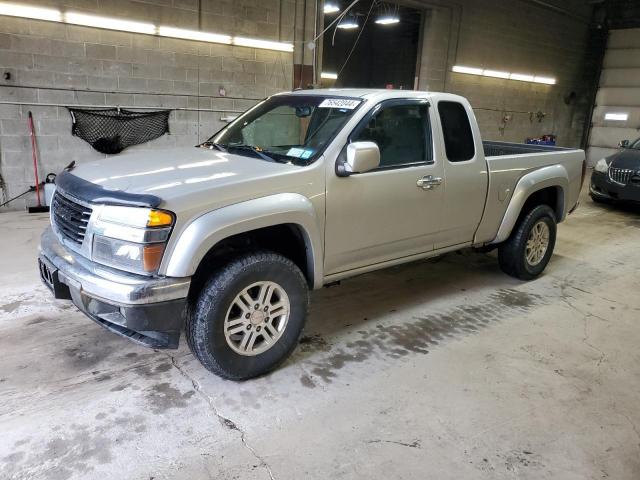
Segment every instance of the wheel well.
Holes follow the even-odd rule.
[[[562,188],[557,186],[552,186],[541,189],[534,192],[528,197],[523,206],[518,220],[529,212],[534,208],[540,205],[547,205],[554,211],[557,222],[562,218],[564,205],[564,201]]]
[[[313,284],[313,262],[310,256],[312,251],[307,246],[306,236],[299,226],[294,224],[281,224],[257,229],[231,236],[219,242],[210,249],[200,262],[191,280],[190,294],[199,291],[209,277],[212,271],[226,263],[232,258],[246,251],[269,250],[282,255],[296,264],[304,274],[311,288]]]

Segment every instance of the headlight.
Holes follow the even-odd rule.
[[[159,268],[168,238],[175,220],[174,214],[167,211],[143,208],[112,206],[103,206],[93,226],[93,237],[92,260],[104,265],[134,273],[149,275],[156,273]]]
[[[601,173],[607,173],[608,169],[609,169],[609,165],[606,159],[602,159],[598,160],[594,167],[594,170]]]
[[[119,269],[135,273],[146,274],[151,274],[157,272],[164,252],[165,243],[147,244],[141,244],[95,235],[93,243],[93,260],[99,263]]]
[[[99,215],[99,219],[106,222],[134,227],[141,228],[154,227],[172,227],[174,220],[174,216],[171,212],[160,210],[146,208],[142,208],[115,206],[111,206],[107,205],[102,208]]]

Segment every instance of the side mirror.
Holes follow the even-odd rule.
[[[369,141],[363,141],[359,142],[353,142],[347,146],[345,169],[345,173],[349,174],[356,173],[363,173],[369,171],[378,167],[380,163],[380,152],[376,143]]]
[[[630,141],[628,140],[623,140],[619,142],[618,146],[621,148],[628,148],[630,143]]]

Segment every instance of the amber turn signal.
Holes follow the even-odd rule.
[[[145,245],[143,248],[143,267],[144,271],[149,272],[154,272],[159,269],[165,246],[164,242],[161,244],[155,244]]]
[[[147,222],[147,227],[164,227],[173,225],[174,219],[173,215],[165,211],[157,210],[150,210]]]

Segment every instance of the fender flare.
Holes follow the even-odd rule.
[[[281,193],[233,204],[207,213],[193,220],[182,232],[169,253],[163,273],[171,277],[185,277],[192,276],[205,255],[219,242],[231,236],[266,227],[287,224],[298,226],[304,239],[308,266],[313,270],[309,273],[315,289],[321,286],[323,277],[322,248],[320,229],[316,212],[310,200],[303,195],[292,193]]]
[[[567,170],[560,164],[543,167],[528,173],[521,177],[517,183],[512,196],[501,223],[496,236],[490,243],[494,244],[502,242],[508,239],[517,221],[525,203],[530,196],[537,191],[550,187],[555,187],[560,189],[559,202],[561,210],[561,214],[557,220],[559,222],[563,221],[567,213],[566,210],[565,200],[569,187],[569,176]],[[554,207],[554,211],[559,210]]]

